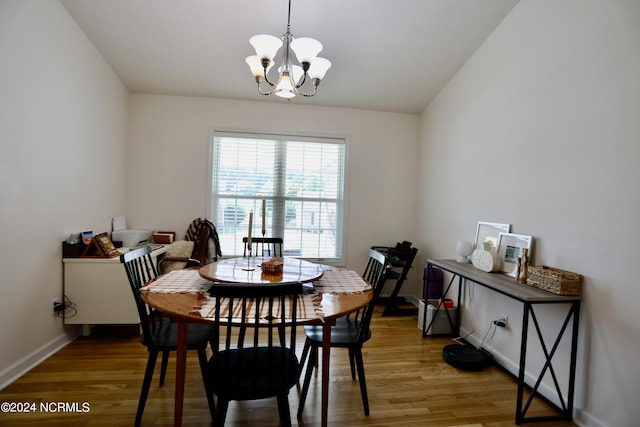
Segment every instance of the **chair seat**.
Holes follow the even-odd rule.
[[[370,329],[361,341],[359,326],[360,322],[346,317],[337,319],[336,324],[331,329],[331,347],[346,347],[358,343],[362,343],[368,341],[371,337]],[[315,346],[321,346],[323,338],[323,326],[305,326],[304,330],[307,337]]]
[[[286,392],[297,383],[299,363],[294,351],[288,348],[272,347],[234,349],[221,351],[208,362],[208,377],[210,381],[210,387],[214,394],[229,400],[253,400],[266,398]],[[216,357],[219,363],[213,362]]]
[[[153,347],[160,351],[175,351],[177,348],[177,334],[178,324],[167,320],[160,324],[153,333]],[[188,350],[195,349],[202,347],[206,347],[208,340],[212,337],[213,327],[207,324],[188,324],[187,345]],[[140,336],[140,342],[148,348],[151,344],[143,332]]]

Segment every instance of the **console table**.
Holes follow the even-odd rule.
[[[75,306],[77,311],[74,316],[64,318],[64,324],[77,324],[82,325],[82,333],[86,336],[91,334],[91,325],[98,324],[135,324],[139,323],[138,313],[127,276],[118,256],[109,258],[87,257],[63,258],[63,275],[64,294]],[[151,255],[155,263],[166,251],[166,247],[158,245]],[[119,252],[126,252],[130,248],[120,248]]]
[[[516,282],[514,278],[500,273],[486,273],[475,268],[469,263],[459,263],[454,260],[427,260],[427,269],[438,268],[453,275],[447,286],[442,290],[442,298],[445,298],[456,278],[458,278],[458,304],[461,299],[461,293],[464,286],[469,283],[481,286],[520,302],[523,306],[522,329],[520,345],[520,354],[515,423],[520,424],[526,422],[561,420],[571,421],[573,416],[573,408],[579,317],[581,300],[579,296],[566,296],[558,295]],[[549,347],[546,343],[536,316],[534,307],[541,304],[545,305],[552,304],[563,305],[568,308],[566,316],[556,335],[553,339],[553,344]],[[529,320],[533,323],[546,360],[534,384],[530,385],[525,383],[525,377]],[[570,334],[571,348],[567,395],[563,396],[552,362],[559,343],[565,334]],[[534,396],[539,396],[560,413],[558,416],[535,417],[524,418]],[[560,405],[551,402],[539,393],[538,389],[547,370],[551,374]],[[459,335],[461,309],[457,311],[457,315],[448,317],[453,329]],[[426,326],[426,315],[422,320],[423,339],[436,316],[434,315],[432,321]],[[523,394],[525,385],[531,387],[531,394],[523,406]],[[444,308],[438,307],[438,310],[448,310]],[[427,280],[433,275],[427,274]]]

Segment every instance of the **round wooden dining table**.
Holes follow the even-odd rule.
[[[141,297],[149,305],[172,317],[178,324],[176,363],[176,378],[174,416],[174,426],[182,426],[182,420],[187,348],[187,323],[211,323],[212,319],[202,317],[194,308],[199,304],[197,293],[161,293],[148,290],[140,290]],[[323,326],[322,369],[321,381],[322,387],[321,426],[327,427],[328,411],[330,346],[331,328],[335,323],[337,318],[344,316],[363,307],[371,301],[373,293],[370,289],[363,292],[349,293],[320,293],[323,317],[304,321],[298,324],[315,324]],[[260,257],[247,261],[247,258],[239,258],[220,260],[216,263],[201,267],[200,276],[211,281],[246,282],[247,277],[256,280],[265,280],[257,265]],[[301,260],[285,258],[285,272],[297,265],[298,269],[298,278],[292,280],[311,281],[321,278],[327,267]],[[292,276],[283,273],[282,281],[290,281]],[[241,269],[247,265],[253,266],[254,270],[245,271]],[[304,280],[300,278],[315,276]],[[273,283],[273,276],[269,282]]]

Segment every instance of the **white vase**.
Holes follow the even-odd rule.
[[[486,242],[484,244],[484,249],[478,249],[474,250],[471,257],[471,261],[474,267],[480,270],[487,272],[494,272],[499,270],[500,266],[500,262],[498,254],[495,250],[492,249],[490,243]]]

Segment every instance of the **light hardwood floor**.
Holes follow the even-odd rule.
[[[351,379],[346,351],[339,349],[332,350],[329,422],[330,426],[429,426],[502,427],[514,425],[516,382],[498,367],[492,366],[480,372],[467,372],[455,369],[442,361],[442,347],[452,342],[449,338],[422,338],[415,316],[381,317],[379,311],[372,322],[373,338],[364,346],[364,359],[371,411],[370,416],[364,416],[358,382]],[[147,358],[146,349],[138,342],[137,328],[132,326],[100,326],[94,328],[92,336],[79,338],[0,392],[0,402],[36,403],[36,413],[0,413],[0,426],[132,426]],[[159,368],[158,364],[142,421],[143,426],[171,426],[173,418],[174,358],[171,358],[165,387],[158,387]],[[195,353],[189,353],[183,426],[211,426],[211,422]],[[231,402],[227,422],[227,427],[278,426],[275,399],[250,402]],[[296,419],[298,392],[295,387],[289,392],[293,426],[319,426],[320,379],[312,383],[302,419]],[[40,402],[69,404],[89,411],[73,413],[40,411]],[[536,398],[526,416],[551,415],[556,413]],[[551,427],[576,425],[568,421],[528,424]]]

